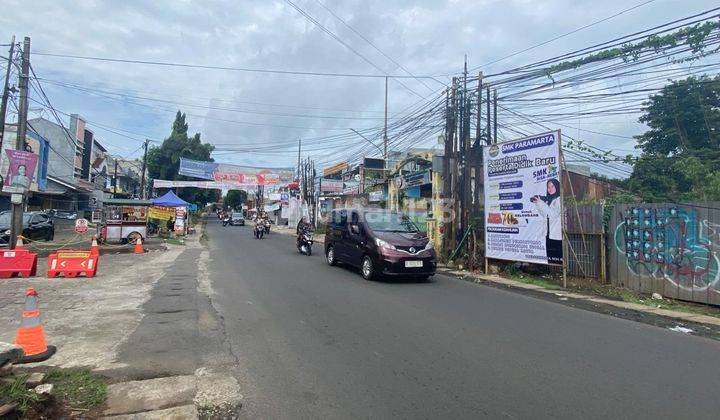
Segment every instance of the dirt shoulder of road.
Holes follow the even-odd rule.
[[[437,272],[463,280],[487,285],[525,294],[534,297],[577,308],[605,314],[670,329],[674,331],[696,335],[720,340],[720,318],[703,314],[667,309],[663,306],[663,302],[670,305],[667,300],[650,300],[652,305],[643,303],[631,302],[567,290],[553,283],[524,279],[512,279],[496,275],[487,275],[444,267],[440,267]]]

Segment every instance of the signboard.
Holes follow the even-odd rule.
[[[323,169],[323,177],[331,176],[331,175],[344,172],[348,170],[348,164],[345,162],[343,162]]]
[[[102,220],[102,210],[100,209],[93,209],[92,212],[91,219],[92,223],[100,223]]]
[[[357,181],[347,181],[344,183],[343,194],[357,194],[359,191],[359,182]]]
[[[148,218],[154,219],[165,220],[173,220],[175,217],[175,208],[171,207],[153,206],[148,209]]]
[[[23,193],[29,190],[34,178],[35,171],[38,160],[38,155],[30,152],[6,149],[5,151],[7,155],[9,163],[8,169],[3,182],[3,191],[11,193]]]
[[[363,165],[365,169],[372,169],[381,170],[385,168],[385,163],[384,159],[372,158],[364,158],[364,162]]]
[[[343,189],[343,180],[325,179],[321,179],[320,189],[321,193],[342,193]]]
[[[429,170],[424,171],[412,173],[413,174],[404,175],[399,188],[408,188],[431,183],[431,174]]]
[[[371,202],[378,202],[383,200],[384,196],[384,192],[382,191],[373,191],[368,193],[368,200]]]
[[[280,201],[281,199],[281,194],[279,193],[269,193],[268,196],[268,200],[271,201]]]
[[[485,233],[486,257],[499,259],[534,263],[559,265],[563,263],[562,228],[562,209],[560,172],[560,133],[556,131],[518,140],[484,147],[483,151],[486,229]]]
[[[88,220],[83,218],[76,219],[75,226],[74,230],[78,233],[83,233],[87,232],[88,228]]]
[[[185,207],[174,207],[175,213],[175,218],[174,229],[176,233],[184,233],[185,227],[185,221],[186,211]]]
[[[252,186],[259,185],[278,185],[282,183],[287,183],[293,181],[294,168],[269,168],[242,166],[222,163],[190,160],[192,159],[181,158],[179,170],[178,174],[202,179],[213,180],[224,184]]]

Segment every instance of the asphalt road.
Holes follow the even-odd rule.
[[[245,393],[244,416],[248,418],[582,418],[717,418],[720,408],[720,342],[574,308],[504,290],[437,275],[428,283],[367,282],[353,269],[326,266],[319,244],[311,258],[297,254],[292,237],[274,233],[261,240],[254,240],[249,227],[222,227],[215,220],[208,223],[214,303],[224,324],[225,333],[238,364],[234,371]]]

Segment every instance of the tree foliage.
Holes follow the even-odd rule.
[[[215,147],[210,144],[201,142],[200,134],[196,133],[192,137],[188,136],[188,127],[185,114],[178,111],[174,120],[170,136],[164,140],[160,146],[154,146],[148,150],[147,161],[148,173],[152,179],[175,180],[194,180],[178,174],[180,158],[183,157],[203,161],[214,161],[210,156]],[[220,191],[191,188],[178,188],[176,193],[186,201],[203,205],[208,202],[216,202]]]
[[[241,208],[241,205],[246,201],[247,197],[247,192],[240,190],[230,190],[224,198],[224,205],[230,208],[237,209]]]
[[[633,173],[625,185],[628,189],[639,194],[647,201],[657,201],[720,200],[720,75],[713,77],[692,77],[669,84],[645,103],[646,110],[640,121],[648,126],[649,130],[636,138],[642,153],[634,164]]]

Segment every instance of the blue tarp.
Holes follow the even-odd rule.
[[[156,198],[152,200],[153,205],[168,207],[186,207],[190,205],[180,198],[171,190],[167,192],[167,193],[160,197]]]

